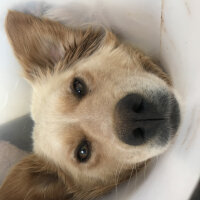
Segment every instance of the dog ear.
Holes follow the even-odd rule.
[[[24,199],[33,200],[56,200],[54,199],[61,200],[68,200],[73,199],[73,194],[68,191],[67,184],[63,182],[56,172],[54,168],[35,155],[30,155],[24,159],[18,164],[16,165],[6,179],[3,184],[0,188],[0,200],[20,200]]]
[[[100,184],[93,187],[89,188],[85,185],[80,187],[80,183],[74,183],[70,176],[65,173],[60,169],[47,161],[39,157],[34,154],[28,156],[22,160],[12,169],[10,173],[5,180],[0,188],[0,200],[62,200],[89,200],[94,199],[104,194],[109,192],[112,188],[116,186],[116,183],[110,184]]]
[[[44,18],[39,18],[26,14],[15,11],[9,11],[6,21],[5,25],[8,36],[13,47],[15,53],[18,59],[22,65],[25,73],[26,78],[33,82],[39,75],[44,75],[48,72],[52,73],[59,68],[59,67],[63,69],[63,66],[66,68],[74,62],[83,57],[91,55],[99,46],[103,38],[104,38],[105,32],[98,30],[93,30],[89,28],[85,30],[78,30],[68,28],[61,24]],[[59,64],[64,59],[65,63],[61,66]]]
[[[97,182],[99,183],[94,183],[93,187],[90,187],[86,184],[77,183],[72,179],[70,174],[65,173],[58,167],[43,158],[41,158],[34,154],[28,156],[19,162],[11,171],[3,183],[0,187],[0,200],[81,200],[91,200],[103,195],[107,193],[113,189],[116,185],[130,178],[134,173],[131,169],[120,174],[119,175],[118,183],[116,183],[115,179],[109,183]],[[143,164],[140,166],[138,166],[136,171],[140,170],[144,166]]]

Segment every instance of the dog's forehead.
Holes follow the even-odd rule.
[[[141,68],[141,65],[139,61],[134,55],[130,55],[127,51],[125,47],[122,46],[115,49],[110,48],[112,47],[106,46],[100,49],[92,55],[91,56],[76,63],[73,67],[76,72],[80,72],[89,71],[89,73],[97,74],[101,79],[103,75],[104,77],[111,74],[117,74],[122,72],[122,71],[126,72],[128,67],[129,68],[133,69],[132,70]]]

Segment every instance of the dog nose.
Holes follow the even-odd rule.
[[[133,94],[129,94],[122,98],[117,104],[115,109],[116,113],[115,117],[117,126],[116,126],[118,138],[127,144],[132,145],[141,145],[145,143],[150,140],[157,134],[163,132],[163,127],[167,127],[166,121],[164,115],[168,109],[169,105],[168,95],[159,95],[158,100],[160,97],[160,102],[155,103],[154,101],[151,101],[139,94]],[[163,136],[167,139],[168,135]]]

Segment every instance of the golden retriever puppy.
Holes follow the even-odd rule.
[[[14,11],[9,11],[6,22],[6,30],[16,56],[23,67],[25,77],[30,83],[33,89],[31,111],[34,122],[33,139],[34,153],[24,159],[14,167],[0,189],[0,200],[90,200],[110,190],[117,184],[129,178],[133,168],[141,168],[144,162],[166,150],[177,131],[180,119],[179,105],[176,99],[170,79],[163,71],[146,56],[132,47],[118,40],[116,36],[109,30],[90,28],[79,29],[67,27],[56,22],[44,18],[40,18]],[[116,169],[119,164],[122,166],[117,181],[116,178]]]

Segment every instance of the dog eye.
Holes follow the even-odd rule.
[[[72,90],[72,91],[76,96],[80,98],[86,95],[87,91],[87,89],[86,85],[82,79],[78,78],[74,78],[74,79],[71,86]]]
[[[78,146],[76,153],[76,157],[79,162],[84,162],[88,161],[89,157],[90,159],[91,153],[91,147],[88,141],[85,140],[81,142]]]

